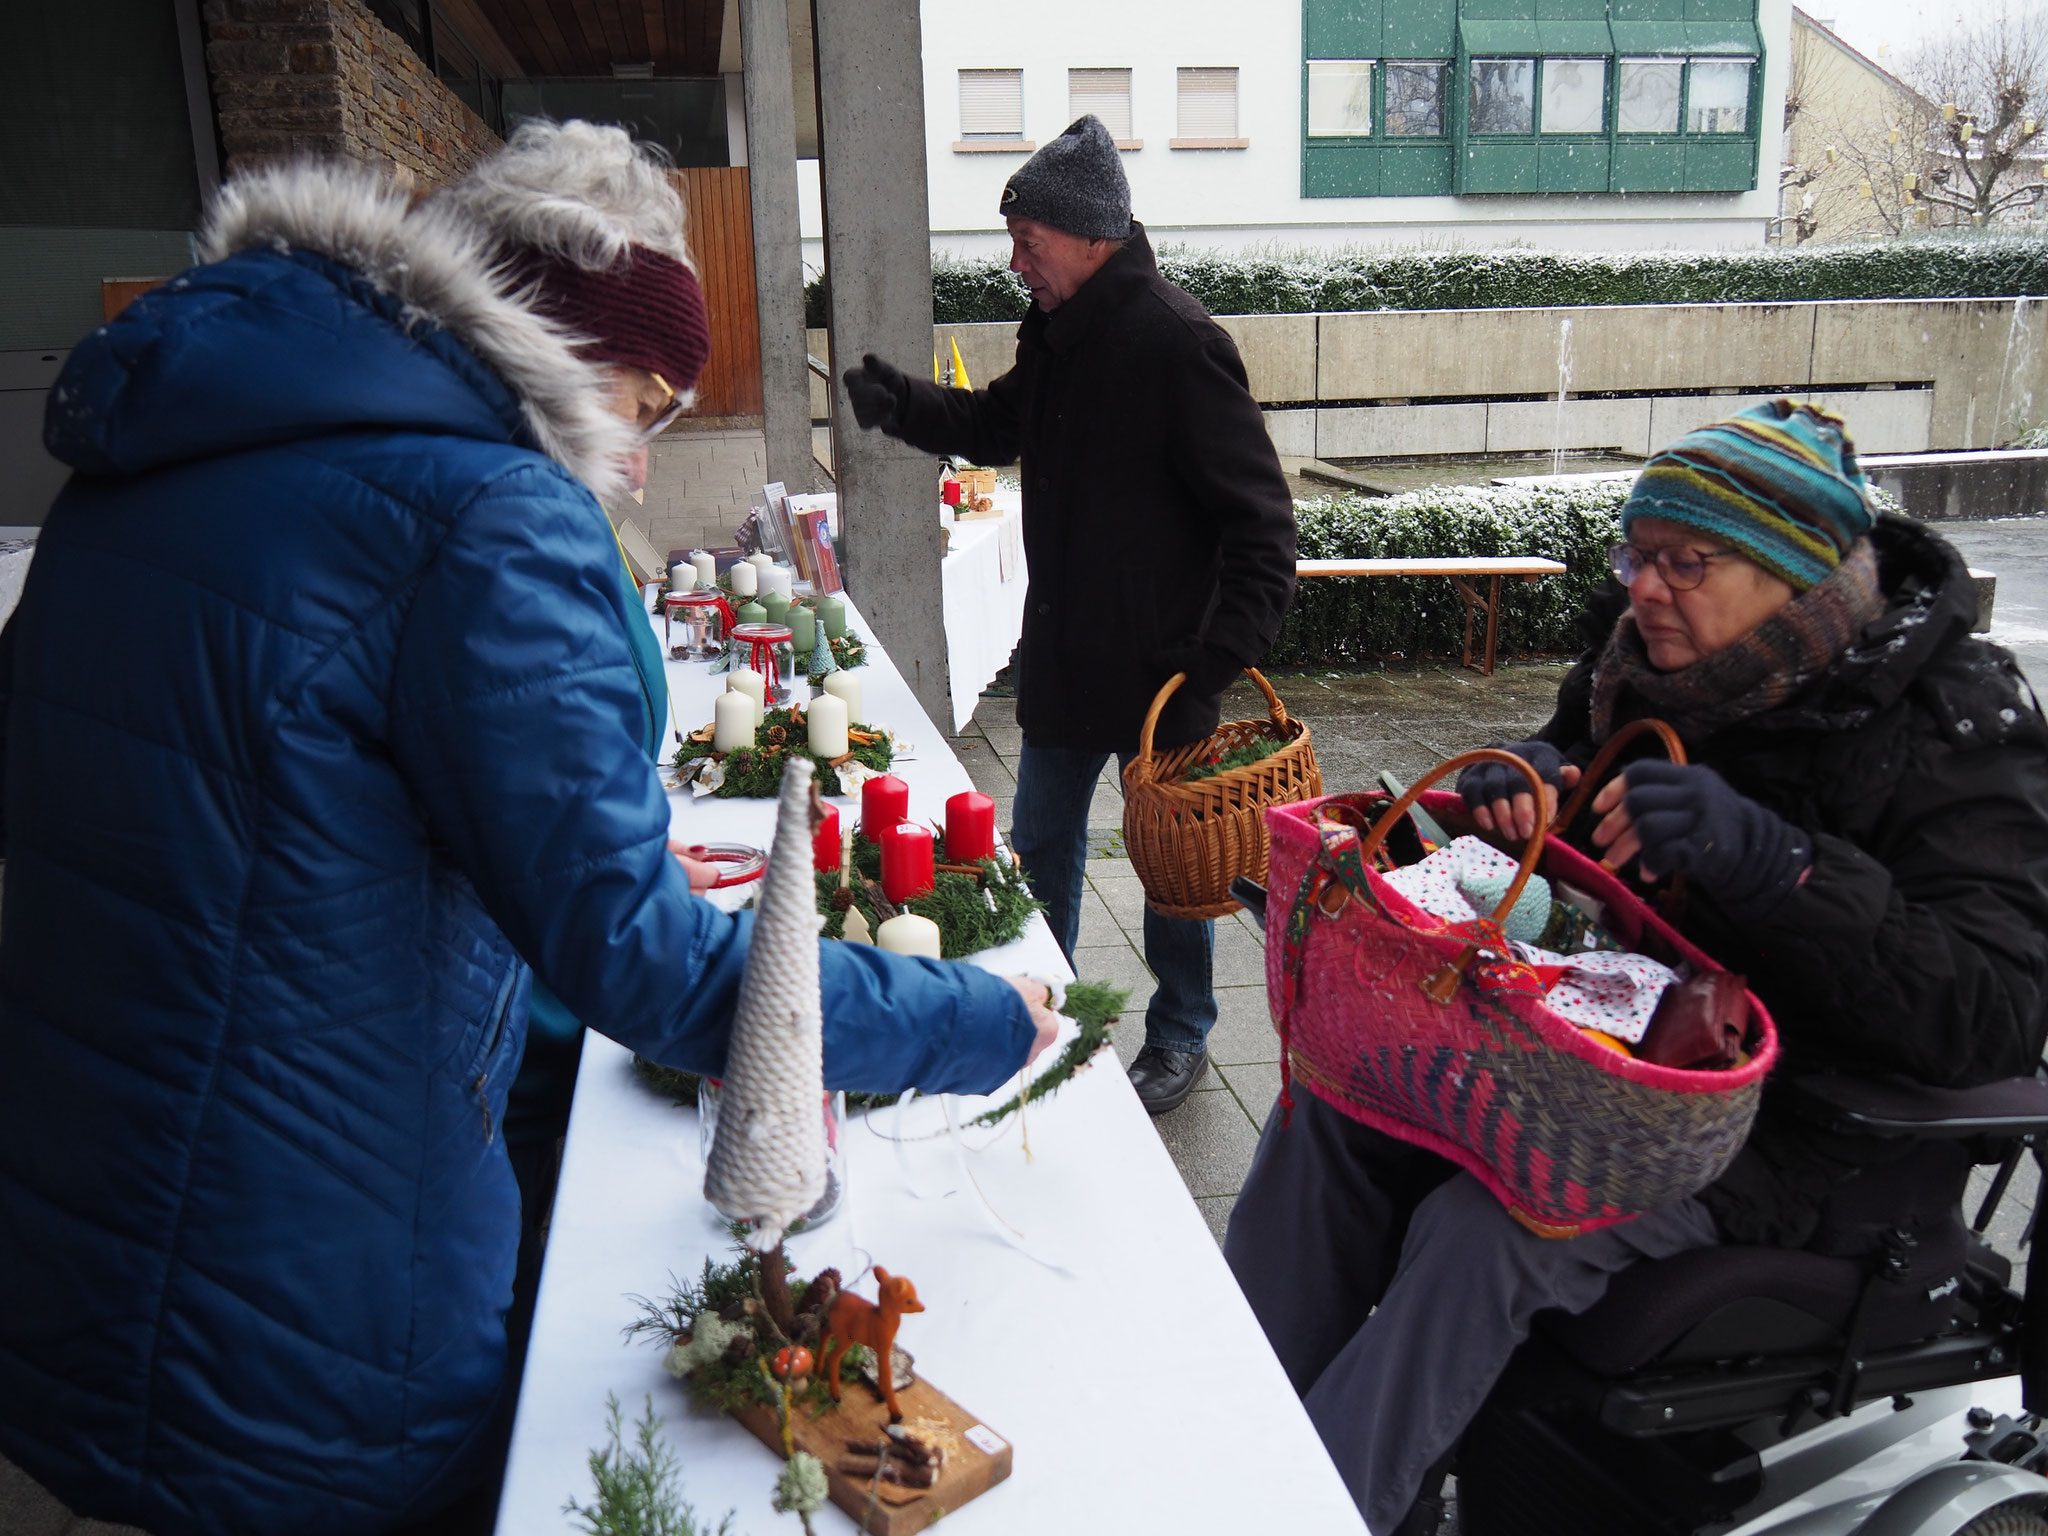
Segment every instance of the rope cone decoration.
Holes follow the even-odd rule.
[[[827,1165],[823,1110],[822,1030],[816,901],[812,863],[814,764],[806,757],[790,754],[781,784],[775,836],[762,886],[722,1082],[719,1116],[706,1174],[705,1197],[728,1219],[752,1223],[746,1242],[761,1254],[775,1249],[786,1229],[814,1207],[826,1191]]]

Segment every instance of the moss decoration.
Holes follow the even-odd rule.
[[[1218,756],[1191,764],[1181,775],[1182,782],[1192,782],[1206,779],[1226,771],[1256,763],[1278,752],[1286,743],[1273,736],[1262,736]]]

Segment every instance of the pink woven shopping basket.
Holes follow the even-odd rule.
[[[1473,825],[1455,793],[1425,793],[1430,785],[1474,762],[1499,759],[1520,767],[1540,793],[1541,782],[1521,759],[1488,749],[1441,764],[1402,796],[1339,795],[1269,810],[1268,996],[1282,1039],[1284,1103],[1296,1081],[1350,1117],[1457,1161],[1487,1185],[1519,1221],[1542,1236],[1567,1236],[1624,1220],[1699,1191],[1725,1170],[1747,1138],[1778,1045],[1772,1020],[1752,994],[1747,1060],[1729,1071],[1682,1071],[1627,1057],[1593,1042],[1545,1004],[1540,978],[1512,956],[1496,921],[1449,924],[1409,902],[1371,866],[1388,832],[1415,802],[1451,830]],[[1607,871],[1540,827],[1498,912],[1511,911],[1531,871],[1571,885],[1606,904],[1605,927],[1626,946],[1667,962],[1722,969]],[[1551,832],[1565,824],[1624,742],[1616,739]]]

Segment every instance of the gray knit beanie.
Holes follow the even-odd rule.
[[[1101,121],[1092,114],[1083,116],[1037,152],[1007,181],[998,210],[1004,217],[1023,217],[1089,239],[1123,240],[1131,235],[1130,192],[1113,138]]]

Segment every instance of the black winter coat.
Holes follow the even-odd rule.
[[[1977,598],[1961,557],[1945,541],[1905,518],[1885,517],[1872,533],[1889,608],[1837,665],[1791,703],[1710,737],[1692,756],[1746,795],[1814,834],[1815,861],[1807,880],[1762,920],[1742,921],[1695,888],[1678,924],[1687,936],[1748,982],[1779,1024],[1782,1053],[1749,1144],[1725,1176],[1702,1195],[1729,1241],[1799,1247],[1814,1241],[1833,1189],[1897,1155],[1897,1145],[1825,1134],[1786,1112],[1784,1086],[1803,1073],[1899,1074],[1933,1086],[1971,1086],[2032,1071],[2041,1056],[2048,995],[2048,726],[2011,656],[1970,633]],[[1587,630],[1593,646],[1563,684],[1556,713],[1541,734],[1580,764],[1589,761],[1592,666],[1627,601],[1611,585]],[[1573,841],[1591,831],[1587,815]]]
[[[1177,670],[1190,674],[1163,714],[1154,739],[1163,748],[1198,740],[1217,728],[1222,690],[1275,642],[1295,584],[1295,526],[1290,492],[1233,342],[1192,297],[1161,277],[1140,225],[1130,241],[1069,299],[1050,313],[1034,308],[1019,327],[1016,366],[982,390],[955,390],[913,378],[893,431],[912,446],[993,466],[1021,460],[1029,589],[1017,670],[1018,719],[1034,746],[1129,751],[1158,688]]]

